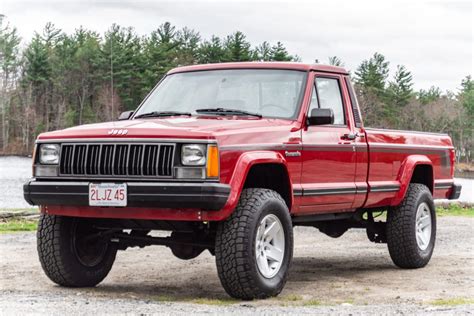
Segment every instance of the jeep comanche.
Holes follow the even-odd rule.
[[[348,72],[338,67],[297,63],[256,62],[197,65],[170,70],[136,110],[122,113],[118,121],[80,126],[41,134],[37,137],[33,166],[33,178],[24,185],[24,197],[31,205],[39,205],[41,213],[37,235],[37,245],[40,262],[47,276],[57,284],[70,287],[93,287],[108,275],[118,250],[153,245],[165,245],[180,259],[193,259],[207,249],[215,257],[219,278],[226,292],[233,297],[243,299],[263,298],[278,295],[286,283],[293,253],[293,227],[298,225],[311,226],[332,237],[339,237],[351,228],[365,228],[369,241],[386,244],[394,264],[401,268],[421,268],[429,262],[435,245],[436,217],[433,198],[457,199],[462,188],[453,181],[455,154],[450,136],[441,134],[365,128]],[[152,234],[156,230],[169,231],[167,236]],[[387,220],[374,220],[385,211]]]

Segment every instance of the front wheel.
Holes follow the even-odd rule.
[[[40,261],[43,269],[50,280],[60,285],[70,287],[89,287],[94,286],[102,281],[108,274],[115,260],[117,249],[115,245],[101,238],[98,230],[94,229],[90,222],[84,219],[43,214],[40,218],[37,233],[37,248]]]
[[[293,252],[293,238],[292,223],[286,203],[277,192],[266,189],[245,189],[242,193],[238,206],[230,217],[219,225],[217,232],[215,253],[218,273],[222,284],[227,293],[234,298],[245,299],[266,298],[278,295],[286,283]]]
[[[436,232],[436,214],[433,199],[430,191],[425,185],[421,184],[411,183],[409,187],[404,200],[400,205],[392,209],[388,212],[387,223],[387,241],[389,252],[393,262],[399,267],[410,269],[424,267],[429,262],[433,252],[435,244]]]

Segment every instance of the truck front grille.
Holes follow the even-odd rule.
[[[109,144],[111,143],[97,144],[61,144],[60,169],[60,176],[67,176],[71,175],[88,176],[127,177],[173,177],[173,168],[175,148],[175,144]]]

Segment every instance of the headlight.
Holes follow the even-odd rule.
[[[60,148],[58,144],[42,144],[41,146],[40,144],[39,157],[39,162],[42,164],[58,164],[59,162],[59,148]]]
[[[190,144],[186,145],[183,145],[181,151],[181,161],[183,165],[192,166],[202,166],[206,164],[206,145],[202,144]]]

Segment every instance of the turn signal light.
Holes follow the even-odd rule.
[[[217,145],[210,145],[208,146],[207,155],[207,173],[206,171],[207,178],[217,178],[219,175],[219,154]]]

